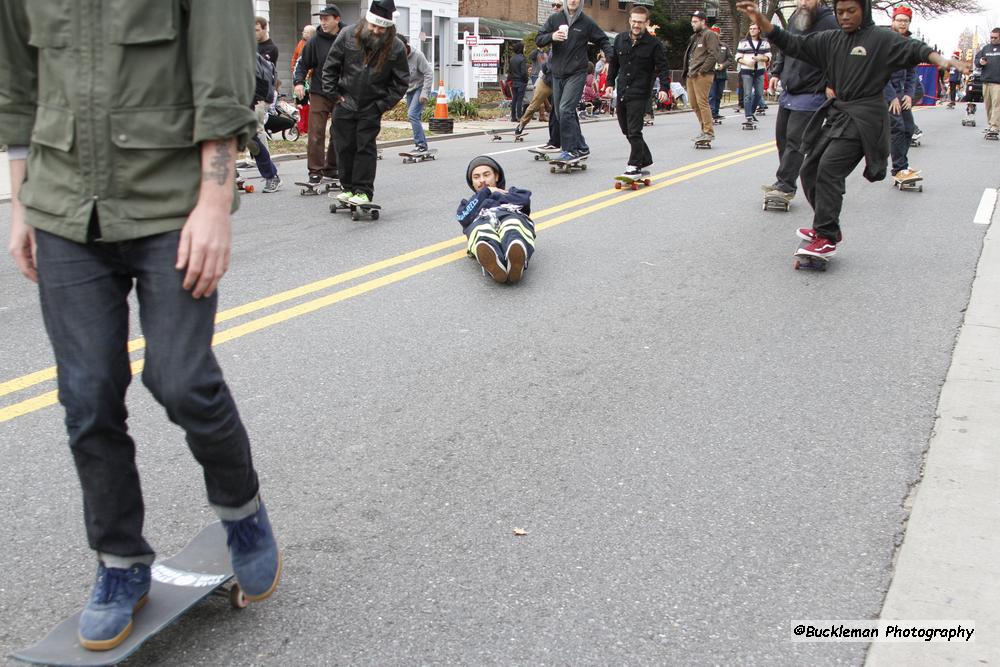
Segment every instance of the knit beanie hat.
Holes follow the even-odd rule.
[[[503,170],[497,161],[488,156],[483,155],[475,158],[469,163],[466,174],[467,182],[470,188],[475,191],[472,179],[472,173],[475,168],[485,165],[490,167],[497,174],[497,183],[496,187],[503,189],[505,188],[505,175]]]

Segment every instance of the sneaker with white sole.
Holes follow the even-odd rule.
[[[507,274],[507,282],[514,284],[520,280],[526,267],[527,261],[527,250],[524,244],[521,240],[515,240],[509,243],[507,250],[507,261],[508,265]]]
[[[340,202],[345,204],[348,203],[351,198],[354,197],[354,193],[347,190],[345,190],[336,195],[336,199]]]
[[[483,269],[494,281],[502,283],[506,282],[508,277],[508,271],[506,266],[500,258],[496,248],[490,243],[486,241],[479,241],[475,247],[475,253],[476,257]]]
[[[369,204],[371,203],[371,198],[367,194],[363,193],[355,193],[346,201],[352,205],[359,206]]]
[[[798,250],[796,254],[803,254],[823,258],[831,257],[837,252],[837,244],[825,238],[817,236],[813,241]]]

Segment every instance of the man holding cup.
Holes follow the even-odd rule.
[[[558,114],[562,152],[558,159],[567,160],[589,156],[589,149],[581,132],[577,110],[588,72],[588,43],[595,43],[609,60],[613,54],[611,43],[604,31],[583,11],[580,0],[566,0],[565,8],[550,15],[536,37],[536,43],[540,48],[552,44],[552,51],[549,64],[552,78],[553,113]]]

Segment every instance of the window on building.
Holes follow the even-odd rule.
[[[396,28],[398,34],[407,36],[412,41],[412,37],[410,30],[409,7],[397,7]]]
[[[435,62],[433,51],[433,16],[432,11],[426,10],[421,10],[420,14],[421,18],[420,35],[422,38],[420,47],[423,54],[431,63]]]
[[[608,9],[610,6],[610,0],[600,0],[600,8],[604,9]]]

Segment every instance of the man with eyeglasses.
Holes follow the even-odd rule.
[[[595,43],[609,60],[613,54],[609,38],[593,19],[584,13],[580,0],[566,0],[565,7],[549,16],[536,38],[536,44],[541,47],[552,45],[550,64],[553,94],[553,112],[558,114],[562,152],[559,160],[570,160],[589,156],[590,151],[581,132],[577,107],[582,95],[588,72],[588,43]]]
[[[988,131],[994,133],[1000,131],[1000,26],[991,30],[990,44],[984,46],[976,56],[974,62],[981,68],[983,85],[983,99],[986,109],[987,120],[989,126]]]

